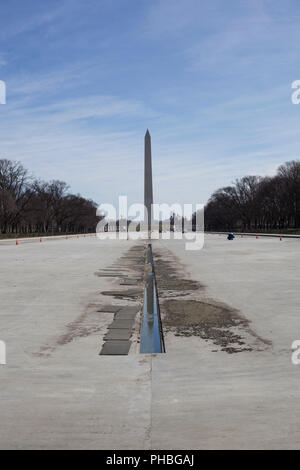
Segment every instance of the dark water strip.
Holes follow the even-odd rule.
[[[143,317],[140,350],[141,353],[165,353],[165,348],[164,341],[159,308],[159,304],[157,292],[157,287],[156,283],[154,266],[152,254],[152,248],[149,243],[147,250],[146,280],[144,295]]]

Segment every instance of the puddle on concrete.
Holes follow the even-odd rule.
[[[119,287],[113,290],[101,292],[101,294],[112,297],[119,300],[134,301],[135,305],[142,302],[143,294],[143,282],[145,258],[145,244],[132,246],[121,258],[120,258],[109,267],[103,268],[95,273],[96,276],[110,278],[112,281],[117,280]],[[65,332],[58,337],[52,344],[42,346],[38,351],[33,353],[34,356],[41,357],[49,357],[59,347],[64,346],[79,338],[83,338],[102,331],[106,323],[105,316],[102,304],[94,304],[90,303],[86,308],[84,312],[73,321],[69,323],[65,326]],[[116,311],[113,305],[110,303],[106,313],[110,311]],[[120,305],[120,309],[124,306]]]
[[[107,291],[102,291],[101,294],[106,296],[110,296],[117,299],[141,301],[143,296],[143,282],[145,258],[145,244],[132,246],[125,254],[114,263],[112,267],[108,268],[106,273],[103,271],[95,273],[98,276],[107,276],[108,271],[111,277],[119,278],[119,288]],[[118,269],[118,274],[112,274],[115,269]]]
[[[238,312],[225,305],[212,302],[206,302],[194,300],[187,300],[183,299],[179,300],[172,299],[163,302],[164,316],[164,329],[173,331],[176,336],[198,336],[205,340],[210,340],[216,345],[220,346],[222,351],[230,353],[244,351],[251,351],[252,347],[247,346],[242,336],[236,332],[232,331],[235,328],[248,328],[249,325],[246,319],[239,316]]]
[[[184,268],[172,252],[164,248],[162,252],[157,247],[154,251],[154,257],[156,269],[158,291],[164,332],[171,332],[177,336],[186,337],[197,336],[214,345],[212,351],[222,350],[230,354],[239,352],[266,349],[271,343],[257,336],[251,329],[248,321],[240,312],[225,304],[205,297],[205,286],[199,282],[185,278],[184,273]]]
[[[184,278],[182,278],[174,267],[174,262],[177,263],[174,259],[170,259],[168,251],[164,255],[158,254],[154,248],[153,256],[156,268],[156,274],[157,282],[159,285],[159,294],[160,298],[165,297],[171,297],[181,295],[181,296],[188,295],[191,291],[195,291],[204,290],[204,285],[196,281]]]

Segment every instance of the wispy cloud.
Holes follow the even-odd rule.
[[[7,63],[7,61],[5,59],[5,55],[1,53],[0,54],[0,67],[4,67]]]
[[[233,179],[244,174],[265,174],[275,171],[279,164],[300,154],[300,144],[298,138],[300,107],[290,104],[291,81],[300,78],[298,68],[300,6],[293,0],[282,1],[255,0],[248,2],[214,0],[210,2],[161,0],[146,2],[131,0],[74,2],[70,0],[47,2],[13,0],[2,8],[7,20],[0,33],[3,45],[0,56],[1,78],[7,82],[7,105],[0,107],[0,156],[21,160],[37,177],[65,179],[77,191],[100,202],[115,200],[119,193],[127,193],[132,200],[143,200],[143,135],[148,126],[152,134],[155,199],[163,201],[181,200],[204,202],[217,187],[230,184]]]
[[[5,40],[33,31],[46,25],[52,22],[62,15],[66,13],[69,2],[64,0],[59,5],[55,2],[58,6],[54,6],[50,9],[44,10],[41,11],[40,5],[36,4],[36,3],[30,7],[31,1],[29,1],[24,12],[24,6],[19,2],[19,14],[13,15],[12,21],[4,23],[0,33],[0,38]],[[15,5],[17,11],[18,7]]]

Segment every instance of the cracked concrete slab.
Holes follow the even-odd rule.
[[[125,329],[132,328],[132,327],[134,323],[134,318],[126,319],[116,318],[109,326],[110,329]]]
[[[137,314],[141,307],[139,306],[124,306],[120,309],[119,313],[123,315],[128,314]]]
[[[108,355],[106,356],[113,355],[119,356],[124,355],[128,355],[130,349],[130,345],[131,345],[130,341],[119,340],[110,340],[105,342],[100,353],[100,355]]]
[[[138,281],[134,279],[125,279],[120,281],[120,285],[131,285],[135,286],[138,285]]]
[[[120,311],[120,312],[117,313],[114,318],[116,322],[116,320],[134,320],[136,317],[136,313],[124,313]]]
[[[131,329],[109,329],[104,338],[106,340],[104,341],[113,340],[129,340],[131,336]]]

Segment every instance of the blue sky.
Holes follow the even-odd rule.
[[[118,194],[127,194],[130,202],[140,202],[143,197],[143,142],[145,131],[149,128],[152,139],[155,202],[204,203],[213,191],[246,174],[274,174],[278,164],[300,157],[300,107],[291,103],[291,83],[300,78],[300,1],[258,0],[245,1],[155,0],[55,0],[41,2],[37,0],[11,0],[1,4],[0,57],[0,78],[7,84],[7,105],[0,105],[0,158],[18,159],[37,177],[44,179],[61,179],[69,183],[72,191],[94,199],[97,203],[116,202]]]

